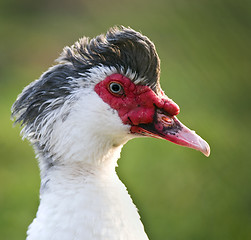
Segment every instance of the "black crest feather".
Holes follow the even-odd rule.
[[[105,35],[103,34],[96,37],[91,40],[85,37],[81,39],[72,46],[64,48],[64,51],[58,61],[67,62],[71,62],[78,71],[82,72],[98,65],[101,65],[116,68],[119,73],[122,68],[126,72],[129,68],[135,75],[135,79],[131,79],[132,81],[139,77],[143,79],[142,84],[148,85],[150,87],[155,91],[157,91],[159,87],[160,61],[153,43],[145,36],[140,33],[135,31],[132,29],[121,26],[112,28]]]
[[[100,35],[92,39],[82,38],[71,47],[65,47],[63,52],[58,60],[59,64],[51,68],[46,72],[37,80],[28,85],[19,96],[12,108],[12,118],[16,117],[16,122],[21,122],[25,127],[26,132],[34,139],[38,139],[37,134],[42,126],[40,124],[42,120],[51,111],[63,105],[68,97],[70,97],[74,89],[80,87],[74,84],[70,79],[76,79],[88,72],[92,68],[105,66],[115,68],[120,73],[125,73],[128,71],[132,71],[134,77],[133,81],[140,79],[142,80],[136,84],[143,84],[149,86],[157,93],[159,88],[160,61],[153,43],[146,37],[130,28],[126,28],[122,26],[112,28],[104,35]]]

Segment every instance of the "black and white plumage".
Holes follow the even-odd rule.
[[[36,216],[28,231],[28,240],[63,240],[72,239],[77,240],[84,239],[101,240],[108,239],[139,240],[148,239],[137,211],[125,187],[118,178],[115,169],[116,163],[123,145],[130,139],[140,136],[150,136],[166,139],[176,143],[202,151],[205,155],[209,155],[209,145],[192,131],[180,123],[176,117],[179,111],[178,106],[164,94],[159,85],[160,62],[153,43],[146,37],[130,28],[120,27],[111,28],[107,33],[90,40],[84,37],[70,47],[65,47],[63,52],[58,59],[58,64],[52,67],[37,80],[28,85],[18,97],[12,108],[12,116],[23,125],[22,133],[33,145],[38,158],[41,172],[41,184],[40,205]]]

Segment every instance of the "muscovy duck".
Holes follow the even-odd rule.
[[[37,80],[28,85],[18,97],[12,108],[12,117],[23,126],[22,133],[32,144],[35,150],[39,163],[41,175],[40,204],[35,218],[29,227],[27,234],[27,240],[144,240],[148,239],[136,208],[124,185],[119,179],[115,170],[122,146],[129,140],[136,137],[146,136],[169,140],[174,143],[199,150],[207,156],[211,153],[209,145],[193,131],[184,126],[175,116],[180,112],[177,104],[165,95],[159,84],[160,68],[160,61],[154,45],[147,37],[132,29],[121,26],[112,28],[106,33],[91,39],[84,37],[70,47],[65,47],[55,66],[51,67]]]

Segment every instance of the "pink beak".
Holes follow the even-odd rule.
[[[137,126],[131,126],[131,132],[146,136],[149,136],[157,138],[164,139],[168,140],[176,144],[194,149],[202,152],[207,158],[210,154],[210,148],[207,142],[198,135],[196,133],[185,126],[174,116],[171,117],[167,114],[162,112],[158,108],[155,113],[154,119],[152,123],[146,124],[140,124]]]

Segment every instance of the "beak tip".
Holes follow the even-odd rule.
[[[201,147],[200,145],[200,151],[207,157],[209,157],[210,153],[210,146],[209,145],[205,140],[201,139],[200,138],[200,143]]]

